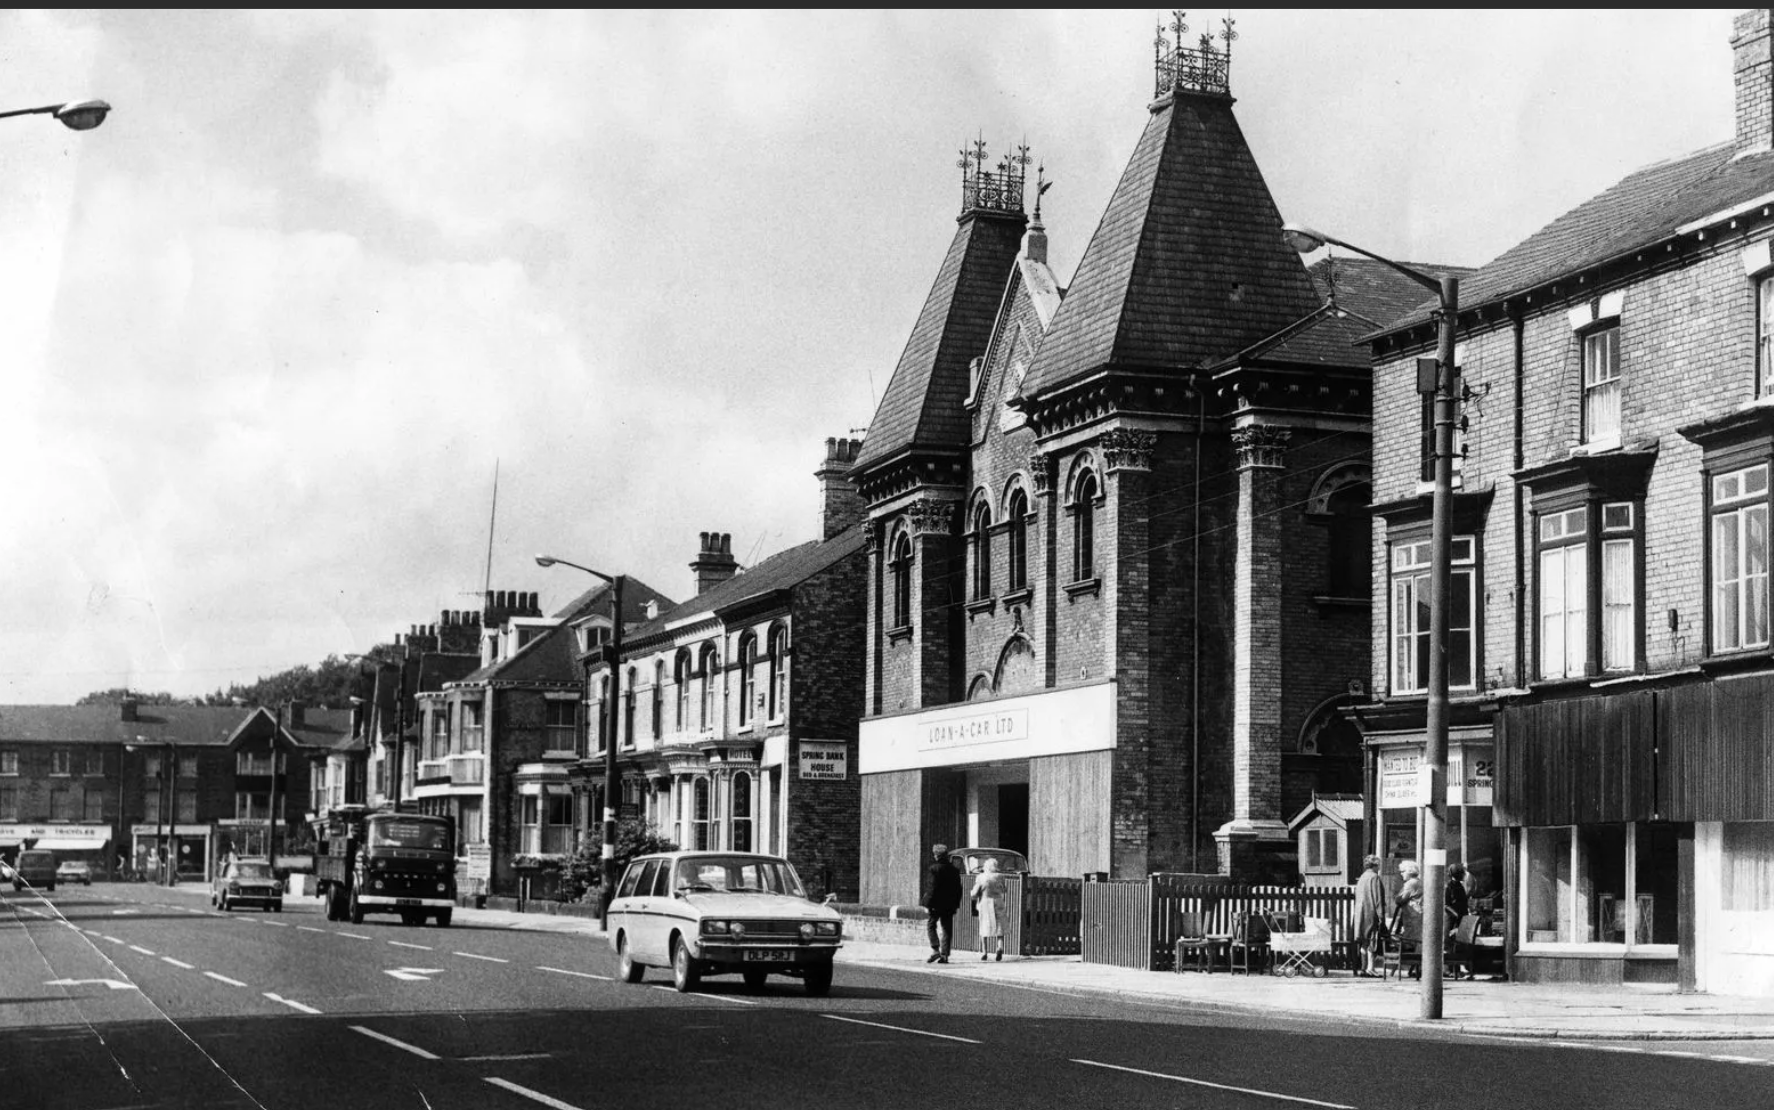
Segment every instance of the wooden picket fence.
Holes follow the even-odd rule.
[[[1175,943],[1186,913],[1200,913],[1207,933],[1228,935],[1241,912],[1259,912],[1295,919],[1311,917],[1330,919],[1336,959],[1350,959],[1354,934],[1354,888],[1253,886],[1207,877],[1158,875],[1143,879],[1084,883],[1081,900],[1081,954],[1084,961],[1151,970],[1168,970],[1173,966]]]
[[[1080,887],[1084,885],[1081,879],[1024,875],[1009,876],[1001,912],[1005,927],[1004,948],[1007,953],[1027,955],[1075,955],[1079,953]],[[965,902],[955,920],[954,952],[959,953],[977,952],[979,948],[978,921]]]

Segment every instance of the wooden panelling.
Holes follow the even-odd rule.
[[[861,902],[876,905],[917,904],[927,851],[922,839],[922,771],[908,771],[862,775],[861,874]]]
[[[966,779],[963,772],[945,769],[925,769],[923,773],[922,793],[921,852],[924,867],[931,863],[930,852],[935,845],[941,844],[953,849],[967,845],[965,815]]]
[[[1510,970],[1510,980],[1519,983],[1569,983],[1619,985],[1624,981],[1624,958],[1585,958],[1541,955],[1524,955],[1518,952],[1513,959]]]
[[[1080,876],[1086,873],[1110,871],[1111,789],[1113,751],[1101,751],[1032,759],[1030,763],[1030,869],[1039,875]]]
[[[1656,750],[1658,716],[1652,691],[1637,691],[1615,695],[1573,698],[1507,707],[1499,713],[1495,733],[1498,768],[1493,821],[1499,827],[1649,820],[1658,813]]]
[[[1774,747],[1769,741],[1774,734],[1774,676],[1761,675],[1694,684],[1658,693],[1658,725],[1663,741],[1667,804],[1666,818],[1680,822],[1760,820],[1774,819]]]

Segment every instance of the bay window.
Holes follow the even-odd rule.
[[[1711,551],[1711,647],[1716,653],[1766,646],[1769,642],[1767,602],[1768,566],[1768,463],[1712,476],[1710,533]]]
[[[1537,540],[1539,549],[1537,591],[1540,679],[1578,678],[1601,671],[1622,672],[1636,668],[1638,652],[1638,506],[1632,502],[1587,502],[1576,507],[1538,512]]]

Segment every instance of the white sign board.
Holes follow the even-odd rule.
[[[1114,684],[1103,683],[862,721],[858,770],[863,774],[957,765],[1110,749],[1114,746]]]
[[[1380,808],[1412,808],[1427,804],[1429,796],[1421,748],[1387,750],[1379,756]],[[1451,749],[1449,754],[1446,799],[1448,805],[1493,805],[1494,763],[1493,749],[1487,745]]]
[[[847,778],[847,744],[841,741],[802,740],[798,743],[799,761],[799,778],[803,780],[829,780],[840,781]]]
[[[58,824],[38,824],[0,823],[0,839],[32,839],[49,838],[59,840],[78,840],[91,843],[95,847],[101,846],[109,840],[111,831],[109,826]]]
[[[464,878],[471,880],[488,881],[490,877],[491,854],[490,845],[483,843],[471,843],[466,846],[467,857]]]
[[[1383,809],[1416,807],[1419,803],[1419,770],[1421,766],[1421,752],[1415,748],[1383,752],[1380,757],[1380,790],[1379,807]]]

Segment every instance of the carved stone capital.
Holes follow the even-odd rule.
[[[1284,469],[1286,446],[1291,434],[1289,429],[1273,425],[1254,424],[1235,429],[1231,433],[1237,453],[1237,464],[1240,469]]]
[[[934,534],[947,536],[954,535],[957,503],[949,500],[924,499],[912,503],[906,511],[915,536]]]
[[[1035,496],[1053,493],[1054,471],[1053,456],[1046,452],[1037,451],[1030,454],[1028,460],[1031,491]]]
[[[1157,441],[1156,433],[1144,430],[1119,428],[1104,433],[1099,440],[1099,445],[1103,453],[1106,470],[1111,473],[1119,470],[1148,471]]]

